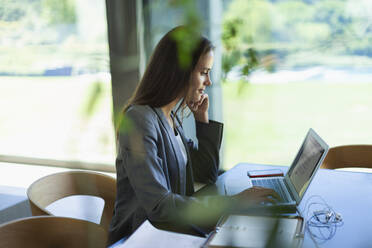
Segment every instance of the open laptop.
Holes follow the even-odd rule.
[[[285,176],[275,177],[267,177],[250,179],[250,186],[259,186],[269,188],[273,188],[281,197],[283,199],[275,204],[266,204],[261,207],[268,207],[273,209],[273,211],[277,210],[281,212],[295,212],[312,180],[323,161],[327,153],[329,148],[328,146],[313,129],[309,129],[309,130],[292,164]]]

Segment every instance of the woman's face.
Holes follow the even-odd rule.
[[[211,85],[212,83],[210,79],[210,70],[212,69],[214,58],[214,52],[211,50],[200,57],[198,62],[195,68],[191,74],[191,84],[188,92],[186,98],[186,102],[189,104],[197,102],[201,99],[201,96],[206,93],[205,92],[206,87]]]

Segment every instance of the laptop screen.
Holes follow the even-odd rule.
[[[306,190],[312,178],[312,176],[317,168],[319,162],[323,155],[326,151],[318,141],[316,137],[309,132],[304,141],[288,173],[290,179],[294,187],[298,194],[301,198]]]

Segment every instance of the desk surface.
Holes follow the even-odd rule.
[[[371,230],[372,222],[372,173],[365,173],[320,169],[315,176],[298,208],[306,221],[307,214],[306,203],[316,202],[320,202],[319,198],[312,198],[307,202],[309,198],[315,195],[320,196],[325,200],[327,204],[333,208],[336,212],[341,214],[344,222],[343,226],[337,228],[336,234],[330,240],[315,243],[307,230],[305,234],[303,247],[372,247],[372,234]],[[247,171],[271,168],[280,168],[285,173],[289,167],[266,165],[241,163],[220,176],[216,182],[217,189],[220,194],[224,194],[226,184],[227,186],[233,182],[235,187],[238,183],[244,186],[247,182]]]

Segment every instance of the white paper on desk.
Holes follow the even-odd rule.
[[[204,242],[205,242],[205,238],[189,235],[181,234],[162,230],[155,228],[147,219],[125,242],[115,247],[116,248],[146,248],[150,247],[155,248],[166,248],[170,247],[185,248],[189,248],[201,247]]]
[[[277,220],[271,217],[253,216],[247,216],[231,215],[221,227],[216,235],[210,243],[211,246],[246,247],[264,248],[266,246]],[[276,231],[276,237],[274,241],[275,244],[280,244],[280,247],[293,247],[293,239],[296,231],[297,223],[297,219],[281,218]]]

